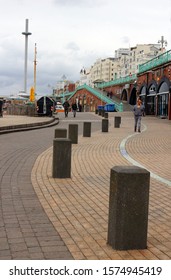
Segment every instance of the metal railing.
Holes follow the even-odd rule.
[[[114,102],[116,111],[121,112],[123,112],[123,103],[122,102],[120,103]]]
[[[121,84],[128,83],[137,79],[137,75],[135,74],[131,75],[130,75],[123,77],[107,82],[100,83],[97,87],[98,88],[103,88],[115,85]]]
[[[76,91],[83,89],[85,89],[90,92],[94,95],[96,96],[104,102],[108,104],[114,104],[114,101],[110,99],[110,98],[106,96],[101,92],[97,91],[95,88],[91,88],[91,87],[85,84],[85,85],[80,86],[76,88]]]
[[[101,92],[100,92],[97,90],[85,84],[86,85],[78,86],[74,92],[67,92],[65,95],[65,92],[60,94],[59,97],[63,98],[61,97],[65,96],[63,97],[68,97],[69,100],[72,96],[74,96],[76,92],[82,89],[85,89],[90,92],[97,97],[103,102],[107,104],[114,104],[117,111],[123,112],[123,105],[122,103],[118,103],[114,101],[108,97],[106,96]]]
[[[168,62],[171,61],[171,50],[168,51],[158,56],[157,57],[150,60],[140,65],[139,66],[139,73],[141,73],[152,69],[153,68]]]

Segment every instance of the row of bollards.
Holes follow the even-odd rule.
[[[78,124],[69,124],[68,129],[68,140],[67,137],[67,129],[59,128],[60,129],[55,129],[53,144],[53,150],[52,169],[52,177],[55,178],[70,178],[71,176],[71,150],[72,144],[78,144]],[[83,137],[91,137],[91,122],[84,122],[83,125]]]
[[[78,124],[69,124],[68,129],[68,138],[71,140],[72,144],[77,144],[78,142]],[[91,122],[84,122],[83,125],[83,137],[91,137]],[[55,129],[54,139],[55,138],[67,138],[67,129],[61,128],[57,128],[59,129]]]
[[[109,205],[108,230],[107,242],[113,249],[118,250],[145,249],[147,248],[148,210],[149,200],[149,192],[150,174],[146,169],[135,166],[116,166],[111,169],[110,178]],[[72,144],[78,144],[78,124],[69,124],[68,131],[68,140],[67,137],[67,129],[55,129],[55,138],[53,141],[53,159],[52,174],[53,178],[71,178],[71,162]],[[91,137],[91,122],[83,122],[83,137]],[[102,120],[102,132],[108,132],[109,125],[108,112]],[[121,117],[115,115],[114,123],[114,127],[119,128],[121,124]]]
[[[78,124],[69,124],[68,131],[68,140],[67,137],[67,129],[60,128],[55,130],[55,134],[54,136],[55,138],[53,144],[53,159],[52,176],[55,178],[70,178],[71,176],[71,144],[78,144]],[[83,125],[83,137],[91,137],[91,122],[84,122]],[[109,113],[105,112],[105,117],[102,121],[102,132],[108,132],[109,126],[108,114]],[[119,117],[115,116],[115,127],[120,127],[121,119],[121,117]]]
[[[108,132],[109,124],[108,115],[103,119],[102,120],[102,132]],[[114,127],[116,128],[120,128],[121,122],[121,117],[119,116],[115,116],[114,121]]]

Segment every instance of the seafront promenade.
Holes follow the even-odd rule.
[[[101,117],[92,113],[79,113],[75,120],[71,114],[65,119],[63,114],[59,114],[59,123],[56,127],[66,127],[70,123],[79,123],[79,144],[72,144],[72,175],[70,179],[52,179],[52,145],[40,144],[42,147],[32,160],[29,178],[25,178],[25,182],[19,178],[22,169],[15,175],[14,170],[6,168],[6,178],[1,170],[1,199],[2,219],[0,237],[0,259],[71,259],[80,260],[85,259],[90,260],[95,259],[114,260],[146,260],[171,260],[171,174],[170,170],[171,162],[171,121],[148,116],[142,118],[142,133],[133,133],[134,122],[132,112],[109,113],[109,132],[101,133]],[[142,250],[116,251],[106,244],[107,239],[109,198],[110,170],[114,165],[131,165],[134,164],[145,168],[151,172],[148,234],[148,249]],[[92,121],[95,128],[90,137],[82,137],[82,125],[84,120]],[[41,130],[41,137],[48,133],[52,144],[54,128],[46,128]],[[114,115],[121,115],[121,128],[114,128]],[[16,193],[22,194],[22,202],[18,210]],[[33,141],[33,134],[29,132],[22,132],[22,137],[30,137]],[[11,134],[11,142],[21,135],[20,132]],[[7,135],[0,135],[0,142],[7,141]],[[4,181],[6,185],[15,179],[15,185],[10,183],[7,191],[4,187]],[[13,214],[7,208],[15,210]],[[47,235],[52,236],[48,241]],[[18,191],[17,184],[21,185]],[[28,179],[31,184],[26,184]],[[32,190],[30,195],[30,185]],[[11,201],[12,206],[8,206]],[[39,210],[39,216],[36,215]]]

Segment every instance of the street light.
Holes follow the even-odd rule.
[[[161,36],[161,40],[158,40],[158,43],[161,43],[162,53],[163,51],[164,44],[166,46],[167,46],[167,42],[168,41],[164,40],[164,36]]]
[[[65,84],[64,83],[66,79],[66,76],[64,75],[62,76],[63,86],[63,104],[64,102],[64,88]]]
[[[87,80],[85,79],[86,77],[86,71],[84,67],[80,70],[80,80],[79,84],[80,86],[87,83]]]
[[[28,36],[32,34],[32,33],[28,31],[28,27],[29,21],[30,20],[26,19],[26,23],[25,32],[22,32],[22,33],[25,37],[25,65],[24,70],[25,70],[24,85],[24,91],[26,95],[27,93],[27,68],[28,52]]]
[[[84,67],[80,70],[80,74],[86,74],[86,71]]]

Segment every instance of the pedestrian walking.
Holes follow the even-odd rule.
[[[82,104],[81,106],[80,101],[78,104],[79,112],[82,112]]]
[[[76,117],[77,105],[75,100],[72,104],[72,106],[73,116]]]
[[[141,132],[141,118],[144,113],[144,105],[142,105],[142,101],[139,99],[138,98],[137,103],[134,107],[133,109],[134,113],[134,119],[135,121],[134,128],[135,133],[138,127],[138,132]]]
[[[0,117],[3,117],[3,100],[0,100]]]
[[[68,101],[67,102],[67,98],[63,104],[64,109],[65,117],[68,117],[68,114],[70,105]]]

